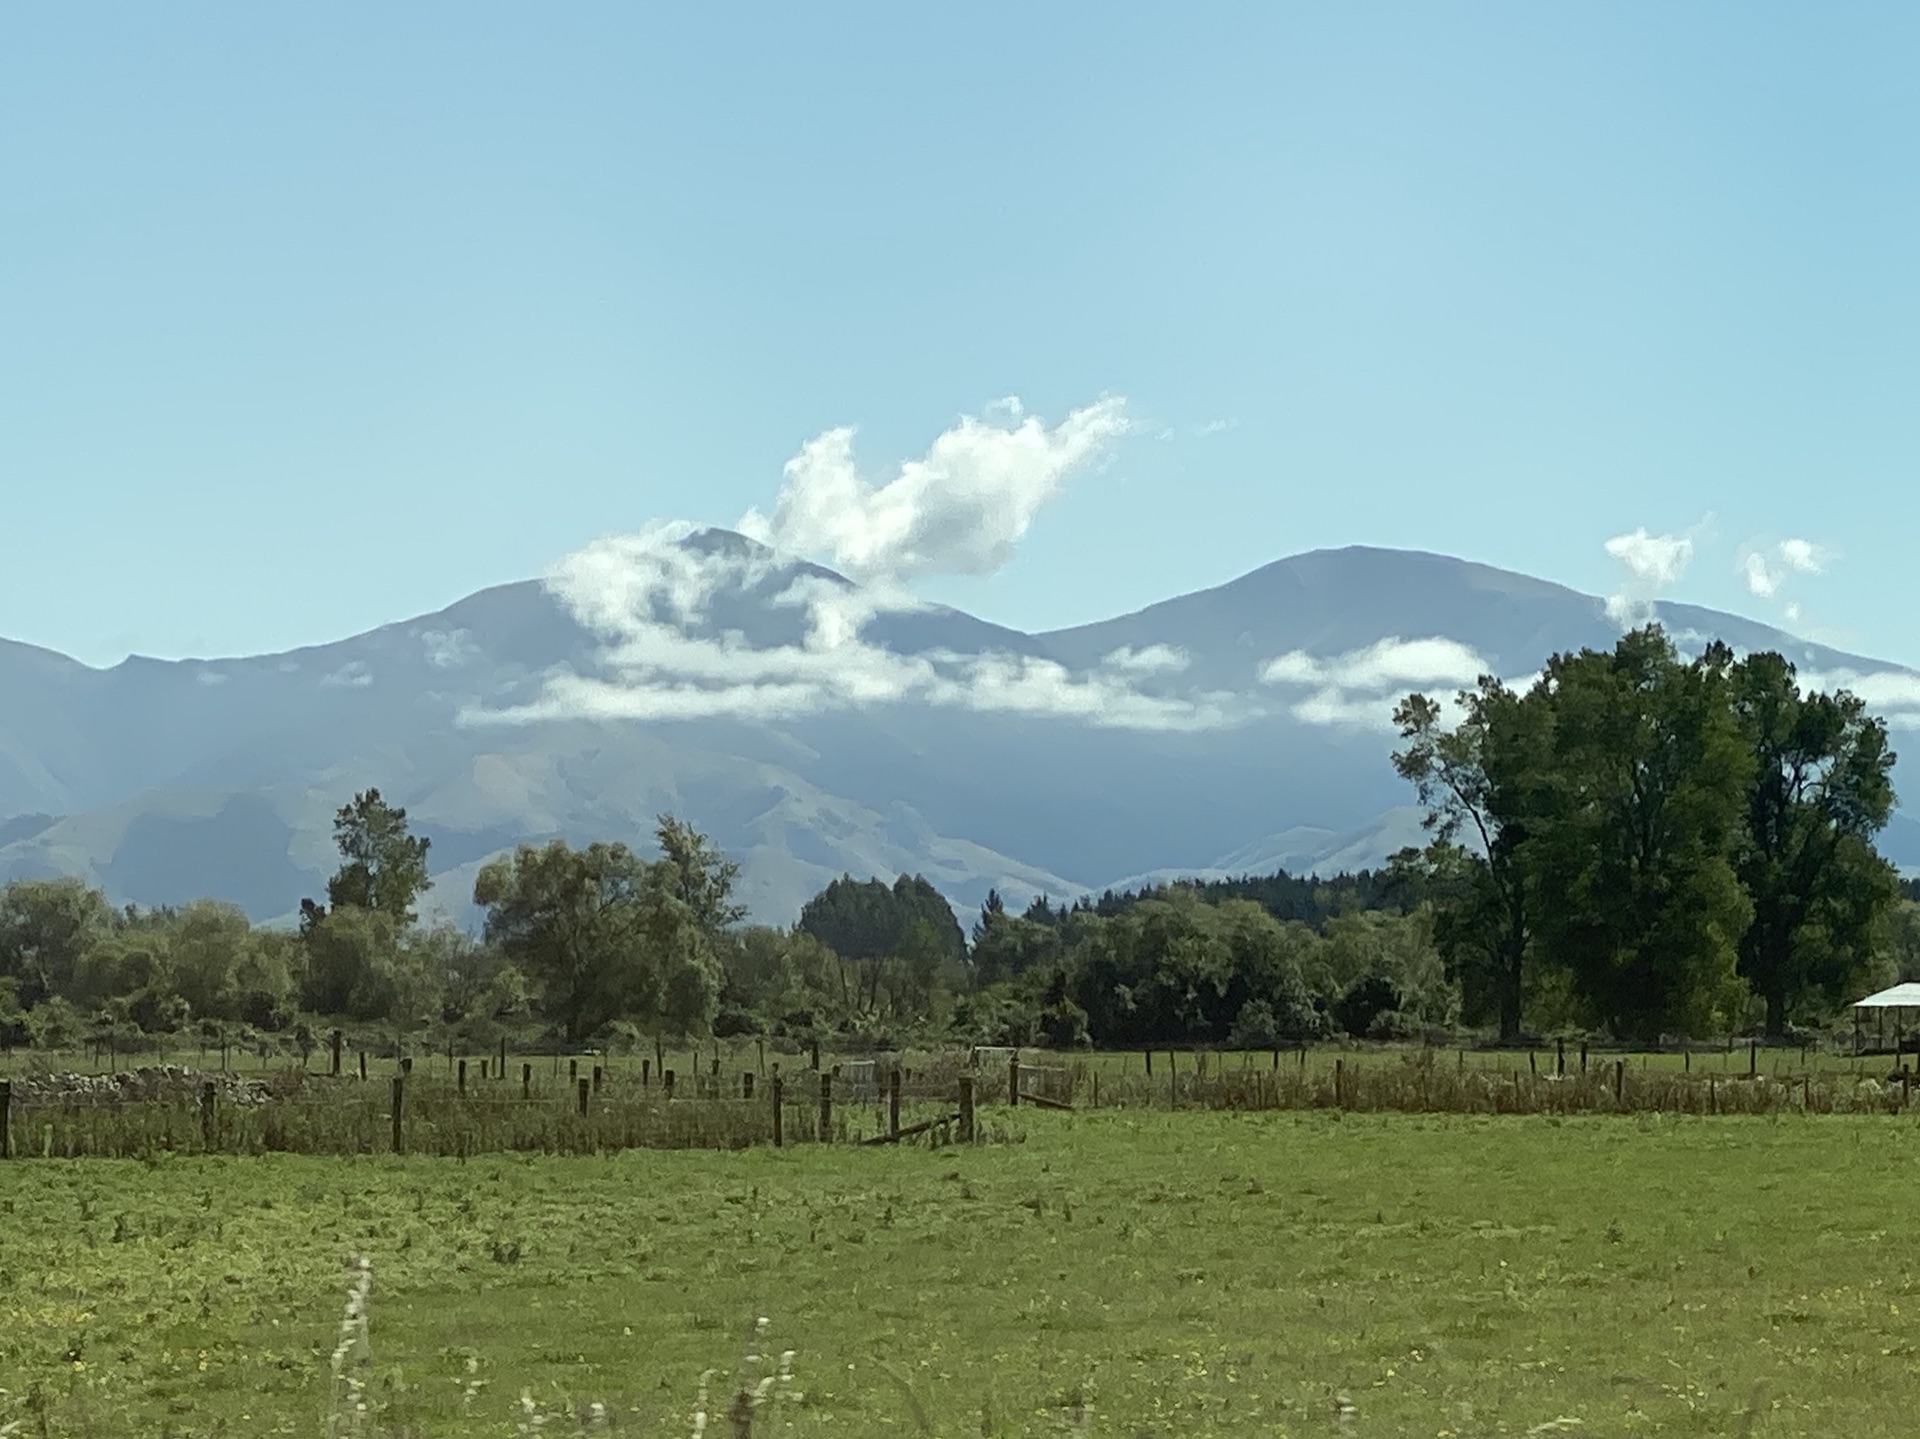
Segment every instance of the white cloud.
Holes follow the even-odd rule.
[[[1789,538],[1767,546],[1753,541],[1741,547],[1738,560],[1749,593],[1762,600],[1779,601],[1781,614],[1788,623],[1798,623],[1802,608],[1798,601],[1787,598],[1784,591],[1790,580],[1798,576],[1817,576],[1823,574],[1831,562],[1832,554],[1829,548],[1803,538]]]
[[[1828,552],[1822,547],[1804,539],[1790,538],[1779,543],[1777,551],[1781,559],[1792,569],[1802,573],[1818,575],[1823,572],[1830,557]]]
[[[1324,660],[1297,649],[1270,660],[1259,669],[1259,679],[1269,685],[1310,689],[1314,692],[1290,705],[1290,712],[1303,722],[1320,725],[1390,729],[1392,709],[1410,688],[1439,688],[1448,694],[1472,686],[1493,667],[1469,647],[1449,638],[1435,636],[1409,640],[1389,636],[1367,647]]]
[[[1368,647],[1322,661],[1302,651],[1293,651],[1268,662],[1260,671],[1261,681],[1271,684],[1321,685],[1343,690],[1394,691],[1406,686],[1445,684],[1452,688],[1469,687],[1492,668],[1471,648],[1454,640],[1438,636],[1406,640],[1396,636],[1385,638]]]
[[[1804,690],[1832,692],[1846,689],[1865,702],[1869,711],[1884,718],[1892,728],[1920,729],[1920,673],[1908,670],[1858,671],[1839,669],[1828,672],[1804,672],[1798,677]]]
[[[1182,672],[1188,667],[1191,659],[1184,649],[1163,644],[1153,644],[1137,650],[1129,647],[1118,648],[1101,657],[1101,665],[1105,668],[1143,675]]]
[[[1040,506],[1127,429],[1124,401],[1112,398],[1074,412],[1051,430],[1010,397],[990,409],[1003,423],[964,418],[883,485],[869,484],[853,467],[851,430],[832,430],[809,442],[787,466],[772,516],[750,509],[738,528],[769,548],[750,552],[690,542],[694,527],[675,523],[597,541],[559,562],[548,587],[602,642],[598,675],[553,675],[532,703],[466,716],[470,722],[521,722],[570,717],[617,719],[782,718],[824,710],[903,702],[986,711],[1069,717],[1094,725],[1154,729],[1205,729],[1245,718],[1251,706],[1225,696],[1161,697],[1138,692],[1135,678],[1184,668],[1187,656],[1167,646],[1115,651],[1093,672],[1075,672],[1050,660],[1014,654],[895,653],[863,637],[875,616],[922,607],[907,585],[922,575],[991,573],[1006,562]],[[772,582],[771,608],[798,610],[806,623],[801,637],[754,637],[717,627],[718,597]],[[795,557],[818,558],[855,577],[854,585],[817,573],[791,573]]]
[[[1123,398],[1112,397],[1075,411],[1050,431],[1037,416],[1026,415],[1010,426],[966,416],[936,439],[925,456],[902,464],[894,478],[876,486],[860,475],[853,460],[852,428],[833,428],[809,442],[784,468],[784,481],[771,517],[751,509],[740,523],[741,532],[779,551],[817,558],[856,579],[904,581],[926,575],[985,575],[1002,568],[1042,505],[1056,494],[1069,475],[1089,464],[1129,427]]]
[[[1614,536],[1605,542],[1605,549],[1627,572],[1617,591],[1606,600],[1606,612],[1617,624],[1630,628],[1649,623],[1654,616],[1654,600],[1663,591],[1679,581],[1693,557],[1694,541],[1691,535],[1652,535],[1642,526],[1632,532]]]

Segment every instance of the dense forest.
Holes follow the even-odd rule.
[[[1016,914],[992,894],[966,925],[923,877],[832,881],[788,928],[747,923],[735,896],[736,866],[687,821],[662,815],[651,856],[617,843],[524,845],[481,869],[471,897],[486,915],[480,934],[419,921],[431,843],[374,789],[351,797],[335,818],[340,867],[294,928],[259,927],[218,899],[159,909],[116,908],[78,879],[19,880],[0,889],[0,1042],[12,1048],[233,1042],[310,1051],[331,1026],[396,1045],[635,1046],[657,1037],[760,1035],[882,1046],[923,1039],[1052,1046],[1275,1045],[1319,1038],[1583,1032],[1636,1040],[1818,1025],[1861,989],[1920,974],[1920,882],[1900,880],[1872,847],[1894,804],[1886,728],[1852,696],[1802,692],[1784,659],[1711,647],[1689,660],[1656,627],[1625,635],[1614,649],[1556,656],[1525,693],[1490,679],[1444,703],[1413,693],[1399,705],[1396,765],[1425,805],[1431,842],[1379,870],[1324,879],[1277,874],[1031,903]]]

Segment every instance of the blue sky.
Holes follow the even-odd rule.
[[[1360,542],[1447,551],[1609,594],[1622,580],[1606,541],[1639,530],[1692,540],[1691,559],[1664,594],[1761,616],[1882,658],[1920,664],[1910,556],[1920,527],[1920,186],[1919,10],[1894,6],[1624,5],[755,7],[203,6],[12,7],[0,15],[0,633],[83,657],[252,653],[337,637],[546,570],[593,539],[667,517],[726,523],[773,504],[785,463],[824,430],[854,425],[858,461],[877,479],[1004,395],[1049,421],[1121,396],[1131,429],[1048,503],[996,573],[932,575],[922,592],[1029,630],[1106,617],[1309,548]],[[1743,568],[1756,555],[1775,586],[1756,595]]]

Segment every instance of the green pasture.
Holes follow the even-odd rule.
[[[0,1424],[19,1436],[321,1434],[349,1254],[373,1261],[371,1392],[383,1434],[512,1434],[523,1388],[545,1409],[599,1400],[630,1434],[686,1434],[702,1370],[724,1390],[755,1314],[772,1320],[771,1347],[793,1349],[801,1399],[765,1417],[756,1433],[1012,1435],[1069,1431],[1083,1402],[1093,1434],[1140,1435],[1912,1434],[1920,1246],[1909,1218],[1920,1183],[1920,1129],[1905,1117],[1581,1118],[1103,1111],[1095,1114],[996,1110],[980,1147],[631,1152],[584,1158],[162,1158],[155,1162],[18,1160],[0,1169]]]

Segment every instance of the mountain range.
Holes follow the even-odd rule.
[[[1548,582],[1434,554],[1357,547],[1291,556],[1224,584],[1090,625],[1032,635],[868,588],[825,568],[783,558],[730,531],[704,530],[594,554],[551,579],[486,589],[437,612],[321,646],[247,658],[165,661],[134,657],[100,670],[47,650],[0,640],[0,878],[81,874],[118,901],[154,905],[218,894],[263,921],[287,918],[333,869],[332,815],[354,792],[375,785],[432,841],[433,903],[455,922],[472,923],[472,875],[487,858],[522,841],[613,839],[648,848],[654,817],[669,810],[695,823],[742,864],[742,895],[756,918],[785,923],[832,877],[923,873],[964,912],[995,887],[1013,903],[1178,875],[1332,871],[1376,864],[1420,835],[1409,792],[1389,768],[1391,700],[1411,688],[1446,693],[1484,671],[1524,680],[1554,651],[1611,644],[1620,631],[1619,606]],[[1685,647],[1708,638],[1786,653],[1809,679],[1850,684],[1901,729],[1920,724],[1920,674],[1810,643],[1752,620],[1682,604],[1648,607]],[[1920,822],[1898,815],[1881,846],[1903,868],[1920,867]]]

